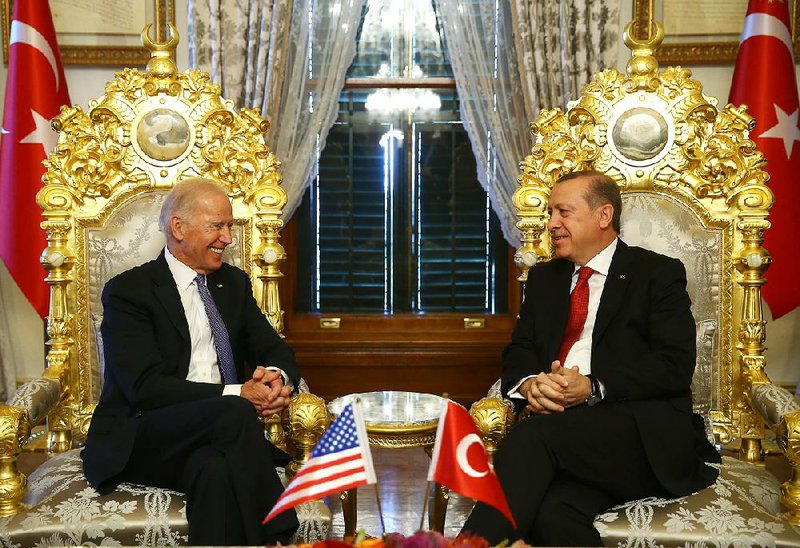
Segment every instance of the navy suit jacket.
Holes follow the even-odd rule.
[[[698,490],[712,483],[718,473],[703,462],[719,462],[719,455],[706,438],[702,418],[692,412],[691,384],[696,360],[696,329],[686,288],[686,270],[680,261],[637,247],[630,247],[620,240],[612,260],[597,313],[592,342],[591,372],[605,385],[606,396],[600,405],[616,405],[628,411],[635,421],[652,468],[664,488],[674,495],[684,495]],[[505,395],[524,377],[550,371],[551,364],[557,357],[568,316],[571,280],[575,264],[562,258],[537,265],[530,270],[520,317],[510,343],[503,355],[502,389]],[[576,432],[569,435],[599,435],[598,443],[615,443],[602,438],[602,425],[597,425],[595,432]],[[515,400],[521,408],[525,401]]]
[[[104,384],[99,402],[93,415],[83,456],[85,474],[90,484],[104,492],[116,486],[113,478],[123,470],[131,454],[141,416],[149,410],[178,403],[196,401],[222,395],[223,385],[187,381],[191,349],[188,324],[175,282],[162,251],[158,258],[114,277],[105,286],[102,297],[104,312],[101,328],[105,360]],[[207,276],[207,284],[230,336],[239,382],[244,382],[246,371],[261,365],[279,367],[297,385],[299,378],[293,352],[274,331],[254,299],[250,279],[242,270],[224,263],[222,268]]]

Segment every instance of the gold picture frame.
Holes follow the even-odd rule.
[[[125,66],[146,65],[149,55],[142,45],[81,45],[65,44],[59,46],[62,64],[66,65]],[[151,0],[154,6],[155,24],[157,31],[157,38],[161,41],[165,40],[167,27],[165,23],[174,22],[175,7],[174,0]],[[3,49],[3,63],[8,64],[10,31],[14,0],[0,0],[1,4]],[[141,2],[142,9],[146,8],[145,2]]]
[[[738,37],[732,40],[730,35],[719,35],[720,40],[713,40],[706,42],[682,42],[675,38],[671,39],[667,34],[663,42],[656,52],[656,57],[661,63],[673,65],[710,64],[723,64],[735,62],[739,42]],[[649,22],[653,19],[660,20],[658,10],[654,8],[654,0],[633,0],[633,9],[634,33],[640,38],[649,36]],[[800,29],[800,10],[798,6],[800,0],[787,0],[791,2],[790,11],[790,18],[792,22],[792,34],[795,60],[800,58],[800,39],[798,39],[798,29]]]

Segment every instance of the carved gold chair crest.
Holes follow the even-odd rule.
[[[251,275],[255,297],[276,330],[281,333],[283,318],[278,288],[285,252],[279,241],[280,214],[286,202],[278,161],[264,142],[268,124],[257,111],[245,108],[235,111],[206,73],[194,70],[178,72],[173,61],[178,32],[172,27],[168,43],[152,43],[145,30],[141,36],[152,55],[145,72],[126,68],[106,85],[104,96],[90,102],[88,113],[77,107],[64,107],[52,124],[60,134],[56,150],[50,155],[38,200],[43,212],[48,245],[41,258],[51,288],[47,364],[43,377],[23,385],[0,412],[0,533],[3,545],[72,545],[115,541],[123,545],[181,544],[186,542],[185,499],[181,493],[123,483],[113,494],[101,498],[84,480],[79,454],[102,384],[102,341],[96,334],[102,314],[100,295],[105,282],[114,275],[156,257],[166,242],[156,226],[162,199],[177,180],[200,175],[219,181],[227,190],[234,210],[233,242],[224,259],[242,268]],[[267,430],[274,443],[285,448],[287,432],[297,453],[288,471],[290,476],[304,462],[327,424],[324,401],[309,393],[303,383],[285,415],[268,421]],[[16,467],[16,457],[31,431],[46,415],[49,459],[32,474],[29,483]],[[331,514],[320,500],[297,509],[301,523],[298,538],[307,541],[326,538]]]
[[[697,364],[693,381],[694,409],[706,418],[708,435],[718,444],[739,449],[740,460],[724,456],[720,477],[716,484],[694,495],[675,501],[648,499],[617,507],[595,518],[605,545],[636,546],[730,545],[800,545],[800,535],[792,526],[800,522],[800,501],[795,478],[782,488],[760,463],[766,425],[777,429],[779,444],[796,467],[800,436],[798,405],[791,393],[772,384],[764,371],[765,328],[760,291],[771,258],[762,245],[774,196],[768,186],[764,159],[748,136],[755,123],[743,107],[728,105],[720,109],[685,68],[669,67],[660,72],[653,52],[664,36],[659,24],[652,40],[636,41],[626,28],[624,42],[633,50],[626,76],[611,68],[596,75],[567,110],[543,110],[531,127],[536,142],[521,164],[520,186],[514,197],[522,245],[516,256],[525,283],[530,266],[551,256],[546,206],[552,186],[561,175],[580,169],[595,169],[606,173],[619,183],[623,199],[621,238],[629,244],[641,246],[681,259],[686,267],[693,312],[697,325]],[[496,383],[488,396],[470,409],[492,453],[515,420],[510,402],[504,401]],[[781,501],[790,511],[782,516]]]

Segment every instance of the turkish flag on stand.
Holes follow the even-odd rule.
[[[788,1],[750,0],[738,53],[729,102],[748,105],[748,111],[758,122],[751,136],[767,159],[766,171],[770,174],[770,186],[777,199],[768,217],[772,225],[765,235],[765,247],[773,257],[773,264],[765,275],[769,282],[764,286],[763,294],[775,319],[800,306],[800,286],[796,279],[800,266],[800,247],[798,241],[800,229],[800,147],[794,146],[800,138],[798,126],[798,96],[790,24]]]
[[[511,513],[503,490],[491,465],[482,440],[474,423],[466,409],[448,399],[439,420],[436,438],[428,475],[428,481],[435,481],[460,494],[488,504],[504,514],[516,529],[516,523]]]
[[[55,146],[58,136],[49,123],[60,111],[60,106],[70,102],[51,15],[47,0],[15,1],[10,34],[8,69],[0,145],[0,235],[0,257],[21,290],[42,318],[48,314],[49,292],[39,258],[46,245],[46,237],[40,226],[42,215],[34,197],[42,187],[41,179],[45,171],[42,162]]]

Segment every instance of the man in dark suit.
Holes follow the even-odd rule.
[[[501,390],[517,404],[517,411],[526,406],[534,416],[514,426],[493,461],[517,525],[517,530],[492,507],[478,502],[463,529],[484,536],[492,543],[520,538],[533,545],[568,546],[602,546],[601,539],[593,524],[594,516],[613,505],[649,496],[683,496],[712,484],[718,472],[705,462],[719,462],[718,454],[706,438],[701,417],[692,413],[691,382],[695,364],[695,325],[686,288],[686,272],[680,261],[619,241],[621,200],[616,183],[600,172],[569,173],[554,186],[548,203],[550,235],[556,258],[530,269],[522,310],[511,342],[505,351]]]
[[[287,510],[264,527],[261,523],[283,489],[273,464],[288,457],[266,440],[259,416],[267,417],[285,408],[299,377],[292,350],[277,335],[255,302],[249,277],[239,269],[222,262],[222,252],[231,242],[232,208],[225,190],[208,179],[191,179],[178,183],[164,201],[158,225],[167,238],[166,249],[154,260],[116,276],[105,285],[102,298],[104,314],[101,330],[104,344],[105,376],[101,397],[93,416],[83,457],[86,479],[104,495],[124,481],[185,491],[190,543],[213,545],[287,543],[298,526],[295,512]]]

